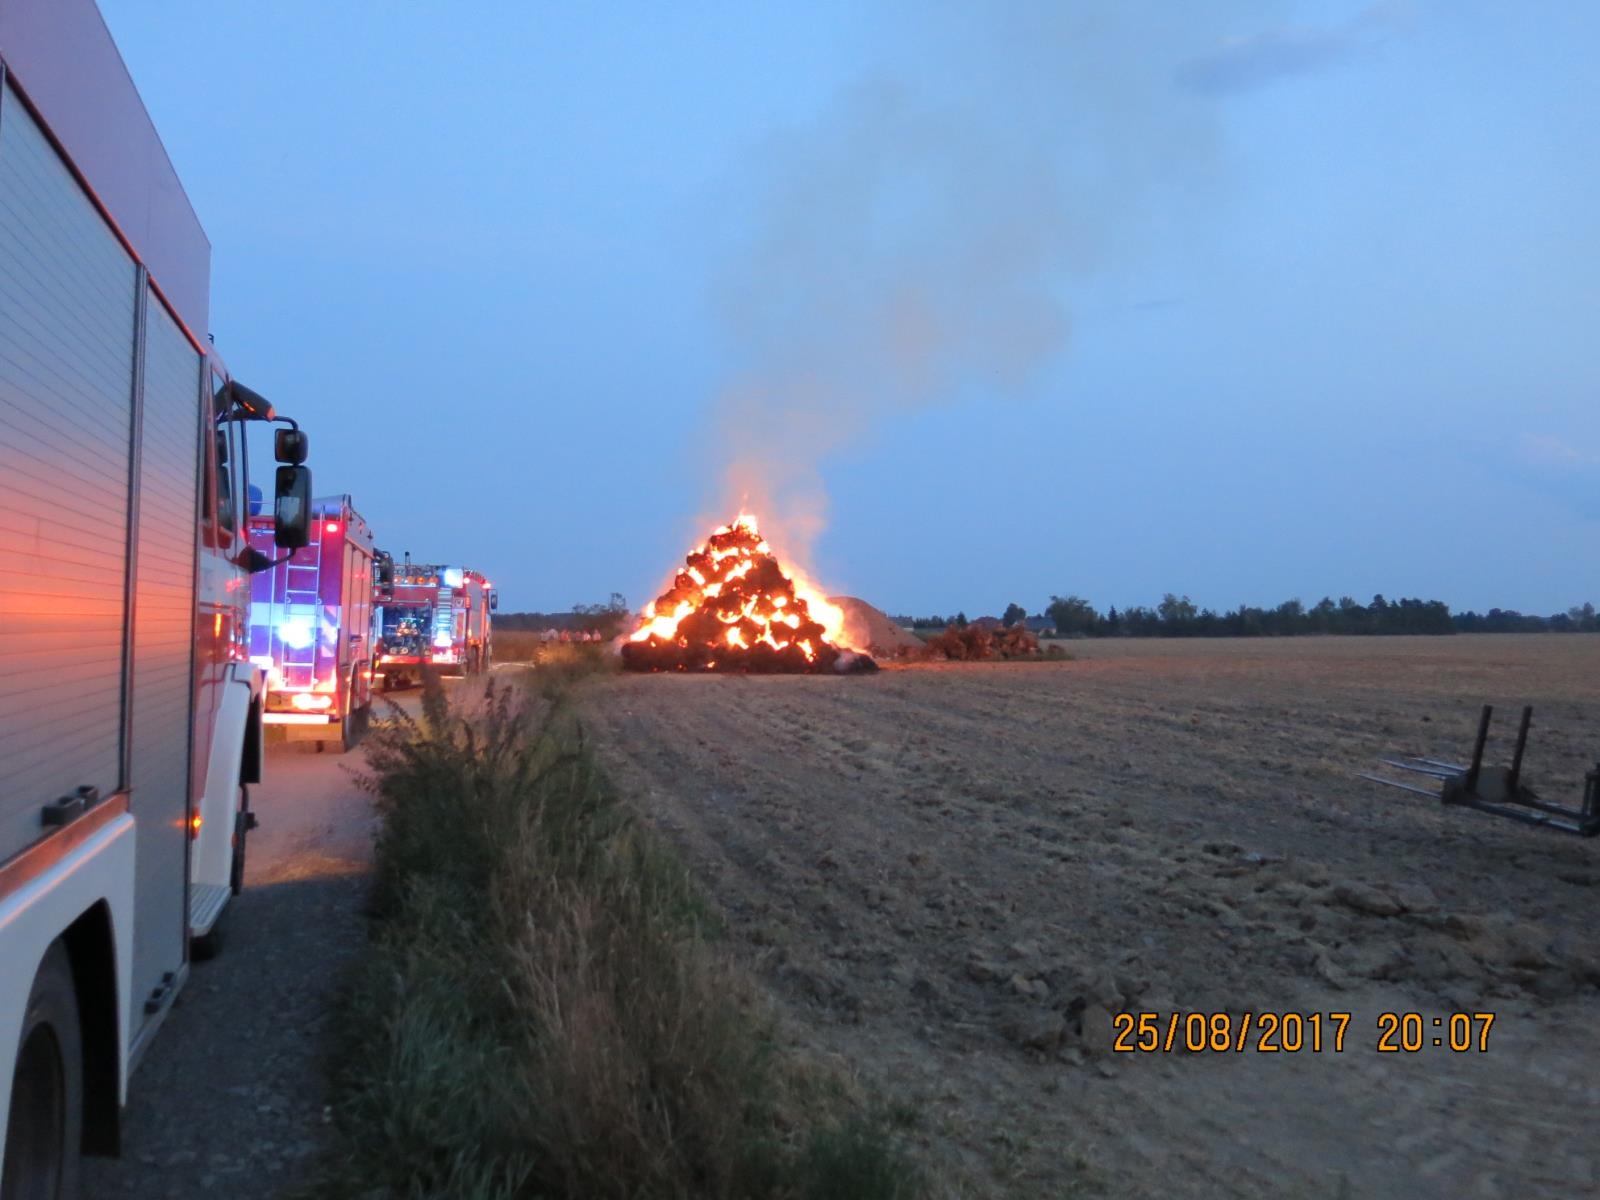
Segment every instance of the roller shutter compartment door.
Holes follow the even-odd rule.
[[[137,281],[135,265],[8,84],[0,95],[0,765],[0,859],[40,836],[42,805],[85,784],[110,794],[120,782],[127,522]]]
[[[136,521],[130,770],[131,806],[137,822],[137,871],[132,1028],[142,1019],[142,1002],[183,959],[188,915],[187,862],[193,674],[202,358],[153,292],[147,299]]]

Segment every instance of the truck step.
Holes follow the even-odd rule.
[[[211,885],[191,884],[189,902],[191,934],[195,937],[203,937],[211,931],[231,895],[231,888],[227,885]]]

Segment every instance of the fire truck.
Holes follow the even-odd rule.
[[[0,1197],[73,1197],[81,1153],[116,1153],[129,1075],[155,1035],[243,876],[245,836],[252,823],[246,787],[261,777],[263,672],[249,661],[245,640],[250,573],[271,561],[248,543],[241,503],[249,494],[247,426],[277,420],[265,399],[232,379],[208,341],[210,247],[93,0],[0,0],[0,1052]],[[305,543],[311,498],[305,434],[288,422],[276,429],[275,543],[286,550]]]
[[[319,749],[330,743],[349,751],[363,734],[370,712],[374,535],[347,495],[318,498],[313,503],[309,545],[277,560],[272,570],[256,574],[252,582],[249,646],[251,661],[268,672],[264,723],[283,727],[288,740],[315,740]],[[251,545],[268,557],[273,551],[275,532],[272,516],[251,516],[249,527]]]
[[[487,670],[491,662],[491,615],[499,603],[490,581],[480,573],[461,567],[413,563],[408,552],[398,564],[388,552],[378,551],[375,570],[373,622],[377,669],[384,691],[417,681],[424,667],[431,667],[441,674],[460,676]]]

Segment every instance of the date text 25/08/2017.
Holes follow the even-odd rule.
[[[1342,1053],[1347,1049],[1368,1048],[1381,1053],[1418,1053],[1430,1049],[1459,1053],[1485,1053],[1496,1014],[1484,1012],[1431,1016],[1416,1012],[1383,1012],[1378,1015],[1373,1039],[1350,1037],[1351,1012],[1244,1011],[1239,1013],[1221,1012],[1124,1012],[1113,1015],[1113,1051],[1125,1053],[1236,1053],[1323,1052]]]

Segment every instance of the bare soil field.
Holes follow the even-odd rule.
[[[1600,1188],[1600,1153],[1591,1134],[1600,1102],[1600,844],[1455,809],[1354,778],[1384,752],[1465,759],[1481,702],[1495,703],[1500,720],[1490,759],[1507,757],[1517,706],[1536,706],[1525,776],[1548,799],[1575,804],[1600,747],[1600,637],[1558,636],[1073,642],[1069,663],[919,665],[856,678],[607,676],[585,686],[588,725],[612,772],[689,859],[727,920],[729,945],[771,986],[794,1038],[917,1110],[914,1128],[948,1195],[1574,1197]],[[1350,1012],[1343,1044],[1296,1052],[1114,1052],[1116,1012],[1244,1015]],[[1379,1013],[1421,1013],[1426,1037],[1420,1052],[1379,1053]],[[1432,1045],[1456,1013],[1495,1013],[1485,1053]]]

